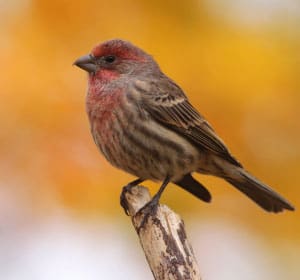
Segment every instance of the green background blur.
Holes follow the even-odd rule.
[[[300,152],[300,50],[300,2],[296,0],[228,1],[215,0],[197,1],[162,1],[114,0],[108,1],[0,0],[0,59],[1,63],[0,88],[1,95],[0,112],[0,279],[10,279],[152,279],[130,222],[119,205],[120,188],[134,178],[111,167],[99,153],[91,138],[85,110],[86,74],[71,65],[75,59],[88,52],[96,43],[113,38],[128,39],[154,56],[164,72],[181,86],[201,113],[206,117],[234,154],[250,171],[274,188],[299,208]],[[266,213],[226,183],[216,178],[195,175],[210,189],[213,196],[213,204],[204,204],[171,184],[161,199],[184,218],[188,233],[199,261],[203,277],[208,280],[217,279],[300,279],[300,216],[298,211],[276,215]],[[158,188],[157,184],[146,182],[153,194]]]

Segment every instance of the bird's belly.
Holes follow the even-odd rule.
[[[153,121],[147,120],[138,124],[134,123],[126,123],[126,127],[117,119],[106,124],[107,128],[93,132],[96,144],[109,162],[116,167],[143,179],[159,180],[160,181],[165,179],[167,175],[171,177],[171,181],[176,181],[182,178],[183,175],[197,170],[200,158],[199,151],[189,142],[174,132],[164,127]]]

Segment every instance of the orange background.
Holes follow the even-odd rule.
[[[87,259],[93,261],[103,275],[103,265],[97,261],[105,255],[106,266],[121,265],[98,244],[106,242],[108,251],[113,247],[116,255],[122,252],[120,263],[130,259],[131,254],[137,254],[136,262],[128,263],[129,271],[121,275],[127,279],[151,279],[130,222],[118,204],[121,187],[134,178],[110,166],[99,153],[91,138],[84,103],[86,87],[86,74],[71,65],[74,60],[89,51],[95,44],[108,39],[119,38],[129,40],[154,56],[164,72],[181,86],[201,113],[208,119],[236,157],[253,173],[274,188],[299,208],[300,127],[299,122],[300,94],[300,51],[300,4],[296,1],[230,1],[225,5],[220,1],[162,1],[112,0],[108,2],[91,0],[81,1],[18,1],[0,2],[0,58],[2,70],[0,77],[1,100],[0,105],[0,220],[3,233],[0,244],[5,250],[0,250],[0,279],[12,279],[17,270],[26,279],[48,279],[50,266],[55,271],[56,254],[63,256],[62,261],[67,261],[70,247],[76,251],[77,240],[64,250],[65,240],[69,240],[81,232],[80,239],[83,243],[99,249],[97,257],[84,250]],[[299,213],[267,214],[226,183],[218,179],[196,175],[213,193],[213,204],[206,205],[171,184],[161,199],[184,218],[205,279],[234,279],[241,279],[242,275],[248,274],[250,279],[295,279],[299,277],[300,229]],[[77,261],[68,263],[69,268],[54,279],[74,279],[80,266],[83,279],[99,279],[96,270],[86,278],[91,265],[82,264],[80,249]],[[153,193],[157,190],[158,184],[146,182]],[[115,238],[110,243],[102,240],[106,234]],[[118,242],[129,244],[125,250]],[[54,242],[45,248],[48,238]],[[233,252],[232,258],[228,257],[229,251]],[[40,264],[41,257],[47,265]],[[86,233],[93,232],[93,238]]]

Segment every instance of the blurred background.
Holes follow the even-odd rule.
[[[129,40],[153,55],[163,70],[185,90],[192,102],[209,121],[227,144],[232,152],[250,171],[277,190],[299,209],[300,133],[299,115],[300,101],[300,2],[296,0],[249,0],[233,1],[210,0],[170,1],[112,0],[108,1],[0,0],[0,59],[2,67],[0,78],[0,144],[0,279],[10,280],[123,279],[153,279],[130,221],[118,204],[121,187],[134,178],[110,166],[98,152],[92,140],[85,111],[86,73],[71,65],[76,58],[89,52],[94,45],[107,39],[118,38]],[[266,213],[228,184],[216,178],[195,175],[213,193],[213,203],[205,204],[173,185],[169,185],[161,201],[180,214],[185,221],[188,234],[198,259],[203,278],[208,280],[243,279],[248,280],[271,279],[298,279],[300,274],[299,262],[300,246],[300,218],[299,211],[275,215]],[[145,182],[153,194],[158,188],[157,184]]]

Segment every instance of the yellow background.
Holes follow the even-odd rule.
[[[300,104],[300,4],[297,0],[281,1],[219,1],[155,1],[119,0],[103,1],[13,0],[0,2],[0,59],[1,63],[0,88],[1,95],[0,110],[0,217],[2,236],[0,242],[0,279],[12,279],[17,271],[26,279],[54,279],[49,276],[60,267],[57,279],[96,279],[105,267],[117,267],[128,263],[129,270],[120,275],[126,279],[152,279],[128,219],[118,204],[121,187],[134,178],[110,166],[99,153],[91,138],[85,110],[86,74],[72,66],[73,60],[89,52],[94,45],[107,39],[120,38],[128,40],[152,54],[159,63],[163,71],[181,86],[201,113],[206,117],[226,143],[233,154],[253,173],[274,188],[299,208],[300,126],[299,112]],[[161,199],[184,218],[205,279],[295,279],[299,278],[300,230],[299,211],[276,215],[266,213],[226,183],[218,179],[196,175],[211,191],[214,200],[209,206],[170,184]],[[83,254],[75,248],[86,248],[87,242],[95,256],[85,249]],[[153,193],[157,190],[158,184],[146,182]],[[73,261],[69,261],[72,251],[79,253]],[[136,262],[128,261],[136,253]],[[56,266],[55,259],[64,256]],[[59,266],[65,261],[67,270]],[[120,253],[120,262],[114,257]],[[102,257],[106,260],[105,264],[99,261]],[[107,274],[108,279],[118,279]]]

